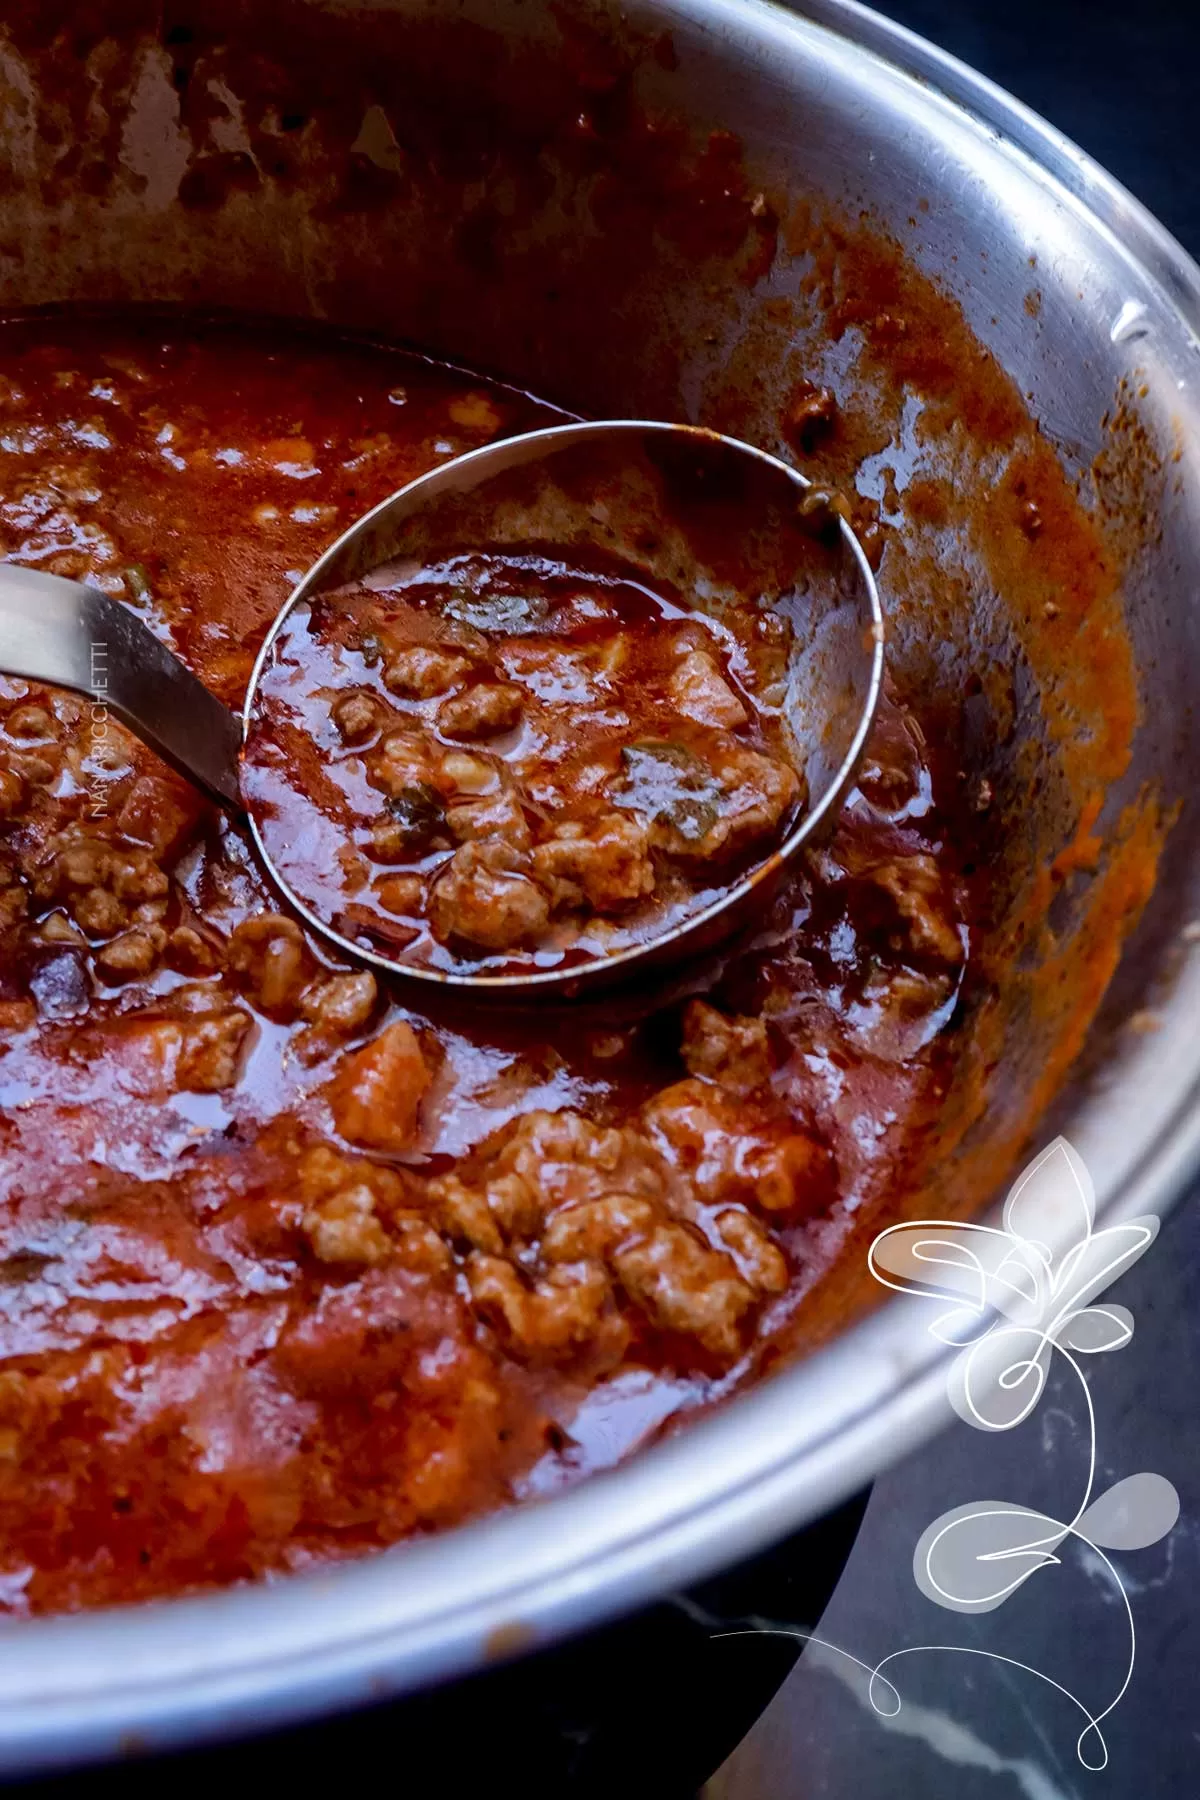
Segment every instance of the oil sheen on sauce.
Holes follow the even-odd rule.
[[[942,1091],[942,1048],[971,952],[969,905],[953,859],[946,783],[913,714],[885,700],[861,779],[832,837],[797,873],[749,942],[664,989],[528,1012],[413,1006],[300,930],[257,867],[248,840],[122,731],[100,705],[5,676],[0,691],[0,1593],[10,1612],[70,1609],[232,1582],[342,1557],[436,1529],[577,1479],[751,1379],[770,1358],[858,1212],[902,1187]],[[16,319],[2,326],[0,547],[7,558],[94,582],[136,609],[231,706],[239,703],[262,636],[297,576],[353,519],[424,469],[487,440],[562,417],[529,397],[387,347],[301,331],[162,316]]]

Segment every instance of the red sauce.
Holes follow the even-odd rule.
[[[645,587],[631,572],[580,570],[541,547],[522,556],[465,554],[402,575],[384,567],[362,587],[301,603],[284,621],[259,685],[243,768],[243,789],[276,869],[318,917],[349,940],[409,962],[457,971],[510,973],[576,966],[652,939],[710,903],[775,847],[801,808],[803,755],[787,724],[791,621],[752,598],[712,614]]]
[[[338,964],[280,908],[243,835],[86,701],[6,677],[0,683],[0,1592],[10,1611],[73,1608],[228,1582],[354,1554],[543,1492],[616,1460],[674,1420],[729,1393],[770,1359],[857,1215],[902,1187],[944,1079],[939,1040],[954,1014],[970,947],[968,903],[947,844],[946,797],[915,717],[887,701],[861,781],[829,842],[798,872],[750,941],[674,988],[526,1013],[413,1005],[360,967]],[[246,324],[59,318],[4,325],[0,433],[0,541],[7,557],[98,582],[130,603],[232,704],[240,700],[259,642],[296,575],[359,513],[441,457],[557,416],[529,398],[384,347]]]

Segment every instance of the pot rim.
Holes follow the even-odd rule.
[[[266,1584],[71,1616],[0,1624],[0,1771],[26,1770],[256,1730],[401,1694],[582,1630],[739,1560],[833,1505],[952,1419],[945,1378],[954,1354],[928,1335],[923,1310],[893,1298],[829,1344],[669,1440],[564,1494],[351,1563]],[[668,0],[680,20],[703,19],[716,35],[752,28],[765,37],[833,35],[994,135],[1073,205],[1163,295],[1194,341],[1200,333],[1200,268],[1144,207],[1068,138],[961,61],[851,0]],[[1178,1093],[1169,1119],[1116,1180],[1098,1183],[1097,1217],[1106,1224],[1167,1209],[1200,1164],[1199,1073]]]

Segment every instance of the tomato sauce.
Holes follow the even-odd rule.
[[[615,570],[582,570],[540,546],[536,552],[456,555],[440,568],[418,567],[403,582],[384,567],[363,587],[302,603],[284,620],[259,687],[244,761],[243,788],[275,867],[321,919],[353,943],[442,969],[512,973],[573,966],[646,942],[711,902],[777,845],[803,804],[803,754],[788,726],[790,620],[754,598],[711,615]]]
[[[449,1525],[579,1479],[752,1379],[775,1354],[856,1217],[902,1187],[945,1082],[943,1036],[954,1022],[972,950],[972,899],[957,873],[952,797],[913,713],[886,699],[860,779],[830,841],[811,853],[746,941],[658,990],[527,1012],[422,1002],[331,953],[282,908],[241,828],[222,817],[106,716],[100,679],[94,701],[0,676],[0,1604],[13,1612],[69,1609],[246,1580],[354,1554]],[[426,468],[484,441],[562,418],[530,397],[383,345],[254,322],[129,315],[19,319],[0,326],[0,549],[7,558],[95,582],[140,613],[231,706],[239,703],[264,634],[295,579],[355,517]]]

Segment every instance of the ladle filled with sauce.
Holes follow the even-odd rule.
[[[735,929],[847,792],[872,720],[882,675],[882,616],[871,569],[836,504],[783,462],[740,442],[691,427],[633,421],[552,427],[472,451],[409,484],[354,524],[299,581],[262,645],[239,724],[134,617],[94,589],[12,566],[0,567],[0,668],[90,692],[96,683],[90,645],[106,641],[106,700],[137,733],[229,808],[244,808],[263,858],[294,909],[343,951],[399,976],[471,989],[576,991],[706,947]]]

